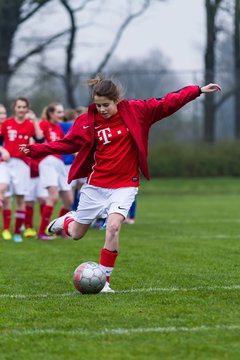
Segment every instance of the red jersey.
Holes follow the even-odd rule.
[[[154,123],[171,115],[186,104],[200,96],[201,92],[198,85],[188,86],[177,91],[168,94],[162,98],[153,98],[145,100],[123,100],[118,103],[118,111],[134,140],[137,147],[139,168],[144,176],[149,180],[149,171],[147,159],[148,153],[148,142],[149,130]],[[97,114],[96,104],[93,104],[88,107],[88,113],[82,115],[77,118],[65,138],[48,144],[35,144],[26,146],[30,151],[27,156],[33,157],[39,157],[51,154],[69,154],[78,152],[70,169],[68,179],[69,184],[74,179],[88,176],[92,172],[92,167],[95,162],[93,156],[96,152],[95,145],[95,119]]]
[[[114,188],[134,186],[139,186],[138,152],[136,144],[129,131],[118,112],[117,114],[107,119],[103,118],[100,114],[96,114],[95,119],[94,130],[96,149],[94,156],[95,161],[92,168],[93,170],[88,177],[87,182],[88,183],[95,186],[107,188]]]
[[[9,118],[4,120],[1,126],[1,135],[3,138],[4,144],[4,148],[9,152],[11,157],[19,158],[25,162],[29,165],[29,161],[23,153],[19,151],[19,146],[22,144],[30,144],[30,138],[36,134],[34,125],[31,120],[26,119],[22,122],[18,122],[13,118]]]
[[[57,124],[52,124],[47,120],[44,119],[39,122],[39,126],[43,133],[44,138],[46,143],[62,139],[64,137],[64,133],[60,125],[56,123]],[[59,155],[54,154],[54,156],[62,160],[64,159]]]

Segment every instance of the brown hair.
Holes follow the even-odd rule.
[[[66,109],[64,115],[64,120],[65,122],[70,121],[74,121],[78,115],[77,114],[76,110],[74,109]]]
[[[50,114],[54,112],[56,110],[56,106],[58,105],[62,105],[63,104],[56,102],[54,102],[50,104],[45,108],[45,113],[47,121],[48,120],[50,120],[51,116],[50,118]]]
[[[29,109],[30,107],[30,103],[28,99],[24,97],[18,97],[13,101],[12,105],[12,109],[14,113],[14,109],[16,105],[17,101],[21,101],[25,102],[25,103]]]
[[[101,75],[99,74],[93,79],[88,80],[88,84],[90,88],[91,92],[92,99],[96,96],[102,96],[106,97],[111,100],[115,101],[122,98],[124,95],[124,90],[122,86],[119,82],[114,81],[110,79],[106,79]]]
[[[78,117],[80,115],[87,112],[88,110],[88,108],[84,106],[78,106],[75,110],[77,114]]]

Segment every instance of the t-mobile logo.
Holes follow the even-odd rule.
[[[8,137],[10,141],[14,141],[16,139],[17,135],[17,130],[11,129],[9,129],[8,132]]]
[[[104,128],[106,129],[102,129],[97,132],[99,140],[102,141],[102,140],[104,141],[103,144],[104,145],[111,142],[109,139],[111,137],[112,137],[111,131],[110,128]]]

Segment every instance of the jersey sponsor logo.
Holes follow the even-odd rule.
[[[8,129],[8,135],[9,141],[14,141],[17,137],[17,130],[12,129]]]
[[[50,130],[49,136],[50,134],[50,139],[51,141],[55,141],[59,139],[56,133],[57,132],[51,131]]]
[[[111,142],[111,141],[108,139],[112,137],[111,131],[110,128],[106,128],[99,130],[97,133],[99,140],[102,141],[102,140],[104,141],[103,144],[104,145]]]
[[[85,129],[91,126],[87,125],[87,126],[83,126],[83,129]]]

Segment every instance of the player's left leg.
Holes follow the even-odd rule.
[[[100,264],[104,269],[106,273],[106,278],[107,280],[102,292],[115,292],[109,287],[110,281],[110,277],[113,271],[118,254],[119,242],[119,237],[122,221],[123,223],[124,218],[123,214],[113,213],[109,215],[107,220],[106,235],[104,247],[101,251],[100,260]]]
[[[17,195],[16,193],[16,203],[15,216],[15,220],[14,233],[13,238],[15,242],[22,242],[23,240],[21,234],[21,228],[22,226],[25,222],[25,218],[26,214],[25,209],[25,204],[24,195]]]
[[[11,176],[12,190],[16,197],[15,219],[15,223],[14,232],[13,238],[15,242],[22,242],[21,230],[22,226],[25,222],[26,211],[25,206],[25,197],[29,191],[30,185],[30,167],[23,161],[21,159],[13,158],[11,161]]]
[[[111,195],[108,199],[108,203],[106,211],[109,215],[108,216],[106,228],[106,234],[104,247],[101,252],[100,260],[100,264],[105,268],[107,279],[106,285],[102,292],[112,292],[112,290],[109,286],[110,281],[110,277],[113,271],[118,254],[119,232],[120,234],[121,225],[126,217],[138,191],[138,187],[128,187],[124,188],[111,189]]]
[[[3,240],[12,240],[12,236],[10,227],[11,227],[12,212],[11,205],[11,199],[10,192],[9,192],[5,193],[5,197],[4,197],[2,214],[3,222],[2,236]],[[8,195],[7,197],[6,195],[6,193]]]

